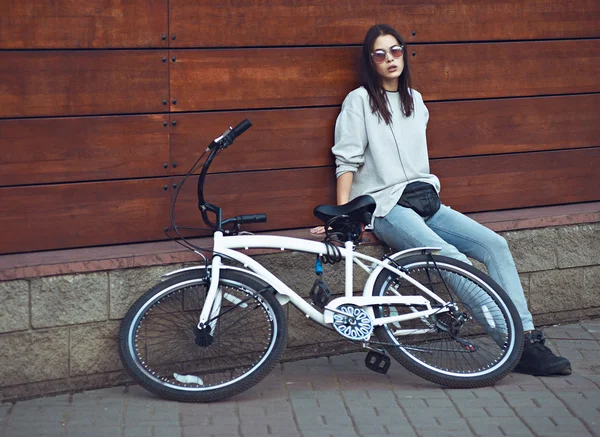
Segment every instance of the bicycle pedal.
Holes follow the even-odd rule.
[[[377,373],[386,374],[390,368],[391,362],[390,358],[385,354],[377,351],[369,351],[365,359],[365,364],[367,368]]]
[[[331,298],[331,293],[328,288],[326,284],[320,279],[316,279],[310,292],[310,296],[313,304],[323,310]]]

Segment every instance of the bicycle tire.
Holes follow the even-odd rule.
[[[382,342],[392,357],[410,371],[434,383],[453,388],[473,388],[492,385],[512,371],[520,358],[523,346],[522,323],[514,305],[504,290],[488,276],[468,264],[448,257],[436,255],[417,255],[398,259],[399,269],[420,282],[445,300],[451,300],[450,293],[454,298],[460,313],[464,314],[467,321],[460,325],[458,318],[446,313],[434,314],[428,317],[386,324],[375,328],[375,334]],[[440,305],[416,287],[389,270],[383,270],[375,281],[373,295],[380,296],[394,294],[426,296],[433,304]],[[375,317],[395,316],[417,310],[402,306],[380,306],[373,307]],[[400,335],[402,329],[407,334],[415,329],[423,330],[419,335]]]
[[[287,329],[285,316],[282,308],[271,290],[258,293],[267,287],[254,277],[239,271],[221,270],[219,283],[223,297],[212,335],[199,335],[197,328],[199,317],[210,282],[198,271],[182,273],[155,286],[138,299],[129,310],[122,322],[119,337],[121,358],[127,370],[142,387],[165,399],[187,402],[212,402],[230,397],[249,389],[265,377],[277,363],[284,351]]]

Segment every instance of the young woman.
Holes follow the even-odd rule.
[[[420,93],[412,89],[409,62],[403,40],[399,33],[389,25],[379,24],[367,31],[362,50],[363,86],[349,93],[344,101],[335,126],[335,145],[331,148],[336,160],[337,203],[341,205],[362,194],[371,194],[377,204],[374,216],[373,228],[377,237],[396,250],[422,246],[441,247],[441,255],[452,257],[471,264],[467,257],[471,257],[485,264],[489,274],[509,294],[521,316],[526,339],[524,353],[516,370],[534,375],[571,374],[571,364],[566,358],[555,356],[545,345],[542,333],[535,330],[513,259],[505,240],[489,229],[445,205],[439,203],[440,182],[436,176],[430,173],[426,139],[426,128],[429,114]],[[430,201],[420,204],[409,196],[416,191],[424,193]],[[323,232],[322,228],[314,228],[313,233]]]

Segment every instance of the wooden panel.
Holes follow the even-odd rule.
[[[110,48],[167,47],[169,40],[161,37],[168,34],[168,0],[129,0],[125,2],[118,0],[58,0],[50,1],[21,0],[19,1],[2,1],[0,20],[0,48],[7,49],[58,48]]]
[[[171,97],[177,100],[177,104],[170,107],[172,111],[284,107],[289,106],[309,106],[340,104],[346,93],[359,84],[356,76],[358,48],[339,47],[335,48],[238,49],[228,50],[172,50],[171,55],[176,57],[177,61],[171,64],[170,77]]]
[[[417,56],[411,57],[415,89],[422,90],[425,100],[439,100],[539,95],[596,92],[600,89],[600,40],[579,40],[573,41],[530,42],[475,44],[459,44],[415,46],[408,49]]]
[[[473,101],[433,102],[428,104],[430,119],[427,132],[430,158],[436,158],[577,148],[600,145],[600,94]],[[212,139],[229,127],[248,117],[254,126],[217,158],[211,167],[211,172],[220,172],[325,166],[333,165],[332,147],[335,121],[339,112],[339,107],[262,110],[231,112],[173,114],[171,118],[177,123],[171,130],[171,147],[172,161],[177,163],[176,173],[185,174]]]
[[[585,147],[600,145],[600,94],[587,95],[470,101],[441,102],[427,104],[430,116],[427,132],[430,158],[522,152]]]
[[[360,49],[353,47],[332,48],[284,48],[170,51],[176,56],[177,62],[171,64],[171,95],[178,103],[170,106],[172,111],[261,108],[328,105],[340,104],[347,93],[358,85],[357,65]],[[600,40],[428,45],[417,45],[410,48],[413,76],[415,88],[423,92],[425,100],[441,100],[597,92],[600,88],[597,78],[600,74]]]
[[[0,189],[0,253],[24,252],[31,251],[155,240],[164,238],[163,228],[168,225],[169,191],[163,190],[163,185],[167,184],[168,179],[151,179],[113,182],[105,182],[5,188]]]
[[[594,37],[600,35],[600,4],[594,0],[537,0],[524,2],[520,0],[480,0],[476,1],[442,0],[417,1],[407,0],[391,2],[384,0],[359,1],[329,0],[325,2],[277,0],[249,2],[215,0],[205,1],[200,8],[195,0],[170,0],[170,29],[178,38],[170,44],[177,47],[272,46],[289,45],[360,44],[368,28],[374,23],[383,22],[394,25],[408,41],[474,41]]]
[[[600,148],[596,148],[504,155],[434,160],[431,164],[431,171],[440,177],[442,186],[441,197],[443,202],[462,212],[473,212],[572,203],[594,201],[600,200],[600,173],[598,169],[600,165]]]
[[[254,125],[229,148],[219,155],[212,164],[210,172],[221,172],[333,165],[333,157],[330,151],[333,143],[334,124],[339,111],[338,107],[327,108],[295,109],[256,111],[182,114],[174,114],[170,117],[177,123],[171,130],[171,145],[172,161],[177,163],[177,173],[186,173],[211,140],[219,135],[230,125],[235,125],[247,117]]]
[[[335,175],[332,167],[317,168],[219,174],[208,175],[205,184],[205,199],[209,202],[223,207],[223,218],[244,214],[255,214],[264,213],[268,215],[268,221],[262,224],[248,225],[249,230],[283,229],[310,226],[317,222],[313,215],[313,208],[319,204],[335,202]],[[176,223],[181,226],[206,227],[198,210],[196,190],[197,177],[188,179],[182,190],[176,208]],[[173,178],[173,182],[178,182],[178,178]]]
[[[163,166],[169,162],[169,135],[166,115],[151,115],[145,116],[95,117],[42,119],[4,120],[0,121],[0,138],[2,138],[0,160],[0,185],[13,185],[144,177],[145,176],[166,176],[169,170]]]
[[[44,51],[6,52],[2,54],[3,62],[0,63],[0,117],[16,117],[62,115],[103,114],[149,112],[158,112],[165,111],[168,100],[168,64],[161,59],[167,56],[167,51],[124,51]]]

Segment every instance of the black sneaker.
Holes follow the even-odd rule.
[[[541,331],[534,330],[529,333],[524,334],[524,347],[522,356],[514,371],[535,376],[565,375],[569,375],[572,373],[570,361],[563,357],[556,356],[545,344],[545,339]]]

